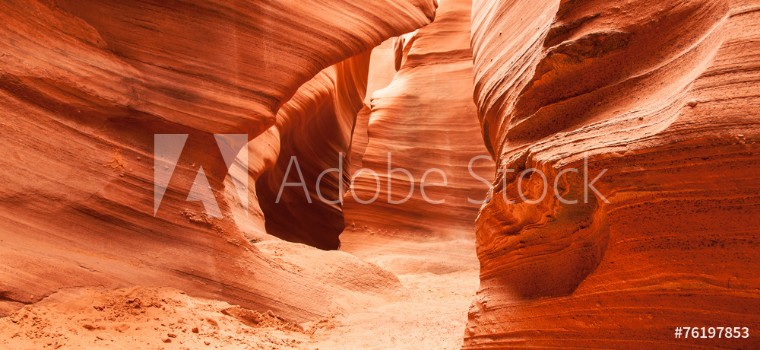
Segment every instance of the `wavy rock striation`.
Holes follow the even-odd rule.
[[[218,298],[300,320],[325,314],[332,303],[352,304],[346,283],[327,283],[328,277],[355,281],[369,290],[396,283],[392,277],[343,253],[326,260],[322,273],[310,277],[308,270],[291,268],[303,263],[272,257],[250,244],[237,219],[247,216],[241,196],[230,188],[234,180],[259,175],[255,172],[274,163],[275,135],[268,130],[275,124],[277,111],[305,83],[327,67],[355,67],[342,61],[361,54],[387,39],[415,29],[432,21],[436,2],[429,0],[345,1],[301,1],[296,7],[280,1],[178,1],[169,6],[152,1],[5,1],[0,4],[0,19],[4,24],[0,38],[0,135],[0,242],[0,309],[37,301],[54,291],[65,287],[97,285],[115,287],[135,285],[176,287],[197,296]],[[189,134],[155,216],[153,196],[154,134]],[[228,169],[212,133],[248,134],[251,141],[252,154],[271,153],[269,157],[253,158],[250,174],[243,163]],[[202,168],[208,180],[208,187],[221,211],[220,219],[203,214],[203,204],[185,200]],[[252,227],[260,223],[261,214],[246,218]],[[279,148],[296,153],[291,144]],[[315,147],[333,147],[315,140]],[[301,135],[295,126],[288,135]]]
[[[349,158],[349,170],[352,176],[358,170],[362,168],[362,159],[369,141],[368,133],[367,129],[371,112],[371,101],[375,91],[387,87],[392,81],[397,71],[395,64],[395,53],[394,43],[397,39],[394,38],[387,40],[372,50],[368,76],[367,89],[364,101],[364,105],[357,115],[355,126],[351,138],[351,142]]]
[[[468,202],[468,198],[479,201],[488,187],[471,174],[489,178],[494,166],[483,145],[475,107],[470,97],[472,93],[472,59],[469,47],[469,18],[471,1],[440,1],[435,22],[417,31],[395,39],[395,64],[398,70],[390,84],[372,95],[366,149],[361,159],[363,169],[354,168],[352,192],[347,194],[345,208],[347,226],[351,230],[380,232],[389,235],[412,231],[419,237],[455,237],[470,236],[478,205]],[[479,155],[484,157],[473,162],[472,173],[467,169],[471,159]],[[425,189],[420,189],[424,179]]]
[[[263,209],[267,233],[289,240],[308,244],[323,249],[336,249],[339,245],[338,235],[343,231],[344,225],[341,201],[349,169],[348,158],[352,132],[365,95],[370,56],[368,52],[330,67],[301,87],[294,97],[279,112],[276,128],[280,138],[280,149],[276,164],[256,181],[259,203]],[[283,186],[285,182],[296,185]]]
[[[760,118],[756,107],[760,102],[760,26],[760,8],[755,1],[540,1],[504,2],[474,0],[472,42],[475,70],[475,97],[487,145],[498,162],[497,175],[477,221],[477,243],[481,269],[481,285],[466,334],[465,348],[544,347],[584,347],[635,348],[659,346],[732,346],[729,340],[673,339],[673,328],[680,325],[740,324],[756,329],[760,307],[760,280],[755,272],[760,264],[756,251],[760,237]],[[541,170],[548,178],[549,194],[542,198],[542,178],[530,168]],[[553,196],[553,180],[559,175],[557,190],[567,200],[579,200],[575,205]],[[584,183],[600,176],[594,191],[585,192]]]

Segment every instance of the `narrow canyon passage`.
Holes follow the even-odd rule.
[[[161,76],[160,82],[177,84],[166,91],[198,90],[198,110],[218,97],[221,105],[254,101],[259,112],[282,104],[269,127],[256,126],[248,144],[235,160],[216,158],[217,139],[211,135],[239,130],[222,124],[221,111],[193,111],[187,102],[194,94],[169,94],[165,102],[156,96],[146,102],[128,101],[104,113],[108,122],[85,128],[94,135],[101,131],[117,139],[122,131],[147,142],[123,145],[102,140],[108,156],[96,155],[91,168],[115,173],[117,180],[102,176],[104,182],[89,184],[105,198],[81,196],[91,200],[57,216],[72,222],[91,222],[51,238],[54,224],[38,219],[33,211],[23,213],[19,222],[46,222],[17,236],[10,215],[3,224],[2,259],[20,266],[1,270],[8,277],[16,269],[42,277],[44,266],[25,262],[36,254],[56,257],[61,279],[7,278],[14,283],[0,290],[2,298],[1,347],[103,347],[115,342],[121,346],[304,349],[456,349],[461,347],[469,308],[479,285],[474,223],[480,205],[467,200],[482,200],[489,186],[473,174],[489,179],[494,169],[482,140],[473,94],[469,0],[401,1],[377,21],[400,20],[389,25],[370,23],[363,43],[333,57],[318,51],[320,45],[284,47],[282,55],[295,57],[312,71],[294,71],[285,81],[293,91],[275,91],[278,101],[260,101],[244,94],[248,86],[224,99],[217,90],[198,88],[195,55],[166,37],[143,43],[151,35],[134,35],[129,22],[152,22],[151,12],[116,3],[84,4],[65,2],[32,8],[47,14],[52,27],[57,16],[71,19],[74,39],[80,30],[109,44],[106,51],[83,44],[93,55],[114,66],[116,82],[122,73],[134,81]],[[278,190],[292,156],[298,158],[309,182],[309,197],[319,190],[311,182],[346,151],[352,183],[342,208],[304,198],[300,188],[288,188],[279,202]],[[199,43],[214,37],[233,44],[203,63],[242,82],[241,62],[262,61],[258,66],[279,67],[268,53],[244,50],[233,24],[225,29],[197,33]],[[157,141],[138,132],[191,133],[172,166],[162,163]],[[149,182],[157,169],[169,170],[159,201],[149,206],[152,193],[132,184]],[[169,116],[154,122],[150,117],[178,109],[197,114],[192,125],[178,130]],[[190,63],[163,73],[168,79],[155,72],[153,49],[176,61],[183,57]],[[188,201],[199,174],[206,175],[211,196],[204,201]],[[170,15],[161,28],[186,35],[188,42],[195,43],[194,31]],[[250,22],[275,26],[267,16],[269,8],[255,10]],[[102,14],[127,12],[125,23],[111,24]],[[327,56],[332,64],[317,72],[308,62]],[[139,214],[129,218],[121,212],[122,203],[132,201]],[[28,102],[25,94],[12,90],[6,98],[19,104]],[[8,5],[11,14],[33,17],[34,11]],[[340,195],[329,187],[340,182],[328,176],[322,189],[332,196]],[[167,242],[186,242],[188,252],[167,248]],[[352,9],[363,16],[376,11],[372,6]],[[375,190],[367,171],[375,172],[380,179]],[[227,14],[203,12],[210,22]],[[382,45],[372,27],[385,28]],[[122,194],[115,186],[124,186],[140,193]],[[379,200],[365,204],[360,200],[376,193]],[[206,205],[216,200],[218,208],[210,214]],[[105,229],[99,240],[85,236]],[[167,9],[146,4],[151,10],[161,13]],[[40,250],[25,257],[29,245]],[[68,250],[70,239],[82,246]],[[63,118],[60,113],[50,112],[50,119]],[[40,292],[19,297],[26,289]],[[93,214],[106,210],[114,217]],[[18,123],[33,125],[18,115]],[[143,116],[132,108],[146,108]],[[171,233],[172,239],[154,238]]]
[[[760,0],[517,0],[177,0],[0,0],[0,165],[0,349],[342,349],[679,348],[760,349],[760,183]]]
[[[370,63],[367,96],[352,139],[351,156],[352,189],[346,194],[343,210],[346,228],[340,236],[341,249],[392,273],[399,279],[400,288],[389,294],[383,302],[359,311],[335,316],[334,327],[319,329],[313,336],[317,348],[342,349],[457,349],[461,347],[469,308],[479,284],[479,264],[476,256],[474,224],[480,201],[488,190],[488,183],[479,181],[474,175],[486,179],[493,175],[493,163],[483,143],[475,106],[472,100],[472,58],[469,53],[471,1],[467,0],[439,1],[435,21],[419,30],[388,41],[374,49]],[[367,203],[376,194],[377,200]]]

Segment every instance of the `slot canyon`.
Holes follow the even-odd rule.
[[[760,0],[202,0],[0,0],[0,349],[510,349],[514,348],[635,349],[758,349],[760,324]]]

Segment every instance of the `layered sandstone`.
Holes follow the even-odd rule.
[[[372,50],[371,58],[368,76],[367,87],[363,106],[357,115],[355,126],[351,136],[351,141],[349,159],[349,171],[352,175],[358,170],[362,168],[362,158],[366,150],[369,138],[367,129],[371,112],[371,101],[375,91],[379,90],[388,86],[392,81],[397,70],[395,65],[396,57],[395,43],[398,38],[393,38],[384,42],[380,45]]]
[[[481,287],[471,312],[464,348],[558,347],[650,348],[654,346],[741,346],[724,339],[674,339],[673,328],[682,325],[743,325],[756,329],[760,307],[757,244],[760,234],[760,155],[759,92],[760,8],[755,1],[540,1],[502,2],[474,0],[472,45],[475,65],[475,97],[488,146],[500,168],[477,221],[477,243],[481,269]],[[549,194],[541,199],[542,181],[537,172],[519,173],[530,168],[541,170],[549,179]],[[585,201],[584,174],[591,180],[602,174]],[[553,196],[552,182],[559,173],[558,191],[566,200],[579,200],[575,205]],[[575,168],[581,172],[560,172]]]
[[[458,348],[464,334],[464,349],[539,347],[610,348],[759,348],[758,339],[673,339],[677,326],[760,328],[760,258],[756,255],[760,234],[760,6],[756,0],[497,1],[493,0],[260,0],[172,1],[11,0],[0,2],[0,262],[0,317],[0,344],[11,347],[78,346],[225,346],[397,348]],[[158,134],[185,134],[175,167]],[[160,174],[168,174],[165,185],[155,184]]]
[[[300,320],[325,314],[333,302],[349,305],[358,285],[370,292],[396,284],[394,277],[344,253],[311,257],[325,261],[311,276],[297,256],[315,254],[305,247],[293,246],[303,252],[285,258],[272,256],[251,245],[241,218],[246,218],[244,197],[235,192],[234,181],[248,180],[248,164],[237,164],[230,170],[212,133],[246,134],[251,140],[277,123],[276,113],[304,84],[327,67],[358,67],[342,61],[361,54],[390,37],[414,30],[433,20],[435,1],[401,0],[352,2],[332,1],[300,1],[297,7],[278,1],[253,1],[175,2],[170,7],[151,1],[8,1],[0,4],[1,48],[0,98],[2,114],[0,209],[0,299],[5,309],[36,301],[60,288],[76,286],[173,286],[195,295],[230,300],[249,308],[273,310],[282,316]],[[165,164],[153,159],[154,134],[189,134],[161,202],[154,208],[153,174]],[[208,188],[222,212],[218,219],[204,213],[204,205],[186,199],[202,168],[208,179]],[[359,81],[335,95],[361,95],[362,74],[349,74]],[[255,147],[274,144],[271,132],[268,140],[251,143],[252,153],[270,153]],[[250,157],[252,170],[266,167],[267,157]],[[254,213],[249,226],[262,225]],[[315,139],[314,147],[329,147]]]
[[[323,249],[335,249],[339,246],[338,235],[343,231],[344,225],[341,199],[345,187],[344,183],[348,173],[348,157],[353,129],[365,95],[370,55],[366,52],[330,67],[302,86],[293,98],[280,109],[275,129],[279,139],[279,153],[275,164],[264,172],[256,181],[258,200],[264,214],[267,233],[289,240],[308,244]]]
[[[361,167],[361,160],[368,142],[367,128],[370,112],[369,101],[373,92],[389,84],[395,74],[392,38],[372,50],[348,59],[324,70],[300,88],[294,97],[285,104],[278,113],[276,125],[249,144],[249,148],[262,162],[251,168],[257,188],[255,202],[262,206],[261,218],[258,232],[274,235],[287,240],[311,245],[323,249],[336,249],[340,245],[339,236],[345,228],[341,199],[350,186],[350,178],[354,171]],[[269,164],[273,155],[275,164]]]
[[[475,106],[472,101],[472,59],[469,47],[470,1],[440,1],[434,23],[414,32],[395,39],[395,65],[398,70],[390,84],[372,94],[367,129],[368,141],[361,159],[361,168],[354,166],[351,192],[346,194],[345,212],[347,229],[351,231],[381,233],[387,235],[446,238],[471,237],[474,219],[487,185],[476,177],[491,178],[493,164],[483,144]],[[470,161],[479,155],[470,168]]]

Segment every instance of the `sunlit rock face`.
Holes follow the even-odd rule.
[[[369,141],[367,129],[371,112],[371,101],[375,91],[387,87],[392,81],[397,71],[396,64],[396,52],[394,43],[398,41],[397,38],[387,40],[377,47],[373,49],[371,54],[366,93],[362,109],[359,111],[352,136],[349,157],[349,172],[352,176],[358,170],[362,168],[362,159]]]
[[[169,4],[152,0],[0,0],[0,285],[0,317],[67,287],[172,287],[196,297],[219,299],[298,322],[307,321],[329,332],[337,312],[354,321],[393,307],[420,314],[441,311],[447,319],[477,285],[473,238],[480,264],[480,290],[472,305],[463,344],[466,349],[532,347],[547,348],[760,347],[754,335],[745,344],[715,339],[673,339],[674,326],[760,327],[760,260],[757,253],[760,231],[760,5],[757,0],[519,0],[176,0]],[[420,319],[405,319],[385,330],[394,343],[396,330],[420,333]],[[422,308],[404,292],[426,290],[437,300]],[[171,135],[182,135],[179,145],[162,144]],[[448,282],[430,289],[421,286],[439,279]],[[156,185],[157,174],[167,174],[166,184]],[[176,145],[176,162],[167,161]]]
[[[491,179],[493,171],[493,163],[484,146],[475,106],[472,100],[472,58],[469,47],[470,1],[447,0],[439,2],[435,22],[415,32],[396,38],[394,44],[394,63],[398,71],[388,86],[374,92],[371,98],[367,135],[368,140],[361,158],[361,164],[352,164],[352,187],[345,197],[346,229],[390,235],[414,233],[417,238],[471,236],[478,205],[488,187],[487,182],[479,181],[478,177]],[[479,156],[474,162],[469,170],[470,161]]]
[[[474,0],[472,28],[476,102],[487,145],[497,161],[497,172],[488,201],[481,209],[477,222],[477,245],[481,268],[481,288],[471,310],[464,348],[543,347],[647,348],[656,343],[683,346],[688,343],[673,337],[673,327],[680,325],[742,324],[757,328],[760,303],[757,244],[760,237],[760,113],[760,59],[760,8],[756,1],[529,1],[507,2]],[[520,173],[533,167],[548,177],[548,195],[542,198],[542,180],[537,171]],[[726,340],[699,340],[700,346],[727,345]],[[586,199],[585,185],[601,174]],[[566,203],[554,195],[554,179],[560,174],[557,190]]]
[[[294,123],[279,118],[278,110],[308,81],[325,81],[325,75],[315,76],[330,66],[328,75],[340,82],[341,71],[361,72],[361,65],[350,62],[385,40],[419,28],[432,20],[436,6],[433,0],[303,1],[296,3],[277,1],[177,1],[168,6],[152,1],[7,1],[0,3],[0,103],[0,155],[0,261],[0,307],[33,302],[61,288],[73,286],[173,286],[195,295],[230,300],[247,307],[278,312],[298,320],[322,315],[347,287],[344,283],[330,284],[319,282],[332,275],[369,286],[385,284],[388,275],[347,255],[329,261],[317,275],[306,269],[288,269],[249,243],[248,231],[263,226],[262,215],[254,210],[256,199],[244,203],[231,178],[247,180],[276,163],[275,151],[300,152],[314,142],[315,147],[339,147],[309,138],[298,145],[280,146],[272,127]],[[154,134],[188,134],[162,200],[154,208]],[[230,171],[213,133],[244,134],[251,142],[248,146],[250,164],[236,164]],[[208,216],[203,204],[186,199],[202,168],[208,182],[207,190],[219,205],[220,217]],[[324,87],[338,90],[329,96],[353,96],[361,102],[365,74],[351,74],[351,83]],[[349,137],[341,105],[334,106],[341,148]],[[291,127],[281,135],[304,135],[298,127]]]

